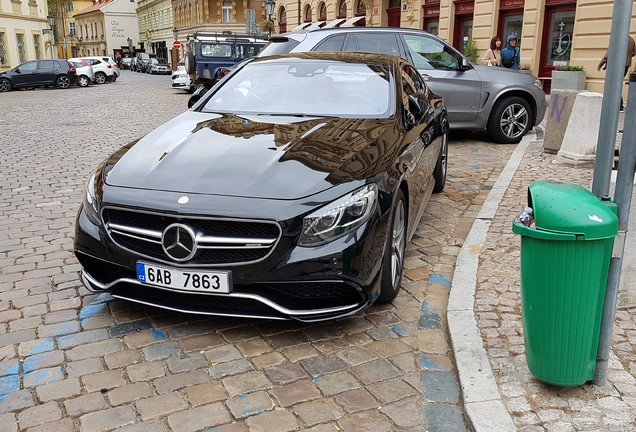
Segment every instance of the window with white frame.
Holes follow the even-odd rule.
[[[69,35],[72,36],[76,36],[76,24],[74,23],[69,23]]]
[[[24,34],[18,34],[20,33],[16,34],[16,39],[19,57],[19,63],[23,63],[27,61],[26,56],[26,48],[25,43]]]
[[[222,4],[222,22],[225,23],[231,23],[232,21],[232,2],[228,0],[224,0]]]
[[[40,35],[33,35],[34,47],[35,52],[35,56],[36,60],[40,60],[41,58],[41,50],[40,39]]]
[[[4,65],[8,64],[8,59],[6,47],[6,33],[1,31],[0,32],[0,65]]]

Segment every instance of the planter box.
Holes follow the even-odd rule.
[[[563,71],[553,70],[552,75],[551,89],[559,89],[580,90],[584,90],[585,88],[586,75],[585,71]]]

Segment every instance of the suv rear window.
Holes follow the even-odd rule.
[[[261,50],[258,56],[259,57],[290,53],[299,43],[298,41],[285,37],[277,37],[270,39],[269,43]]]

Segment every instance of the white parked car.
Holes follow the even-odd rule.
[[[171,86],[172,88],[184,90],[192,93],[193,89],[191,85],[191,78],[186,72],[185,66],[180,62],[176,71],[172,74],[171,79]]]
[[[116,61],[114,61],[112,57],[100,57],[100,59],[107,63],[111,65],[114,72],[117,78],[119,78],[121,74],[121,71]]]
[[[68,60],[76,69],[76,73],[78,77],[78,85],[81,87],[85,87],[92,83],[95,83],[96,79],[94,71],[92,67],[87,62],[83,61],[76,61]]]
[[[106,81],[110,81],[114,82],[118,77],[120,73],[119,69],[112,66],[108,61],[104,61],[102,57],[94,56],[85,56],[87,57],[75,58],[69,59],[69,61],[83,61],[87,63],[92,66],[95,74],[95,79],[96,83],[101,84],[105,83]],[[114,72],[116,68],[117,72]]]

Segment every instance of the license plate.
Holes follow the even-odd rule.
[[[159,266],[139,262],[136,264],[137,274],[137,280],[145,284],[154,285],[184,291],[188,291],[208,293],[228,293],[232,290],[231,281],[231,271],[212,271],[184,270]]]

